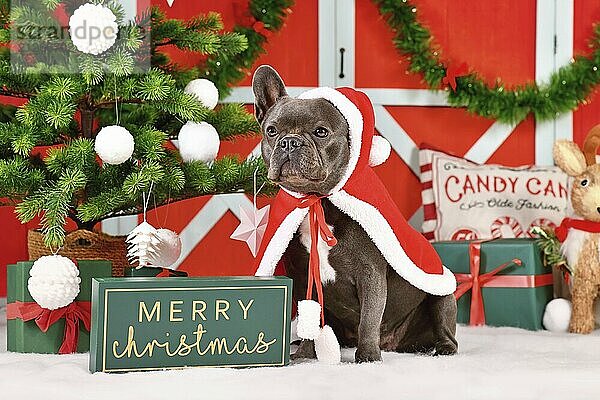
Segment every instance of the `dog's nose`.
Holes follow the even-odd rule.
[[[600,213],[600,207],[597,207],[597,212]]]
[[[283,137],[279,142],[279,146],[287,152],[290,153],[302,146],[302,142],[299,138],[292,136],[286,136],[288,137]]]

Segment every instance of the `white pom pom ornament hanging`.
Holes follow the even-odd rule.
[[[79,293],[81,280],[79,276],[79,271],[76,265],[68,258],[58,255],[42,256],[35,261],[30,271],[30,276],[28,280],[28,289],[34,301],[43,308],[52,310],[67,306],[72,303]]]
[[[297,330],[297,334],[300,338],[308,340],[315,340],[320,334],[320,330],[321,307],[319,303],[313,300],[302,300],[298,302]]]
[[[208,163],[214,161],[218,153],[220,145],[220,141],[218,133],[213,126],[205,122],[197,123],[189,121],[181,128],[178,136],[179,146],[179,151],[184,162],[201,161]]]
[[[336,336],[333,330],[329,325],[326,325],[321,328],[319,336],[315,340],[315,351],[318,361],[327,364],[337,364],[341,362],[341,349]]]
[[[168,229],[159,229],[155,231],[158,239],[158,243],[154,248],[155,252],[149,255],[150,263],[154,266],[169,267],[175,263],[179,258],[181,254],[181,246],[182,246],[180,237],[174,232]]]
[[[81,5],[73,14],[69,20],[69,30],[72,42],[78,50],[84,53],[96,55],[103,53],[114,45],[119,30],[114,13],[108,8],[100,4],[93,4],[89,3]]]
[[[296,330],[298,337],[305,340],[314,340],[315,344],[315,352],[319,361],[328,364],[336,364],[341,362],[341,349],[336,336],[331,327],[327,325],[320,327],[321,317],[321,305],[317,302],[313,300],[302,300],[298,302],[298,312]]]
[[[205,79],[194,79],[188,83],[184,89],[184,92],[190,94],[194,95],[204,106],[210,109],[214,109],[218,102],[219,98],[219,93],[217,88],[214,83],[209,80]]]
[[[102,128],[95,138],[95,151],[103,162],[108,164],[117,165],[126,161],[132,156],[135,146],[134,139],[127,129],[117,125],[110,125]]]

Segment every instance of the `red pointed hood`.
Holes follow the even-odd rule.
[[[300,99],[324,98],[333,104],[347,120],[349,127],[350,154],[348,167],[340,182],[329,195],[328,199],[343,212],[359,223],[373,241],[387,261],[398,274],[415,286],[431,294],[444,295],[453,293],[457,287],[453,273],[442,265],[439,257],[429,242],[407,223],[384,186],[371,167],[385,161],[390,152],[389,142],[379,136],[375,136],[375,125],[373,108],[369,98],[363,93],[350,88],[317,88],[299,95]],[[308,209],[299,207],[299,199],[302,195],[281,189],[271,206],[268,225],[256,259],[256,276],[272,276],[275,268],[302,221],[306,216]]]

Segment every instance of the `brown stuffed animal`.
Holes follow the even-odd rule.
[[[600,165],[596,163],[596,152],[600,142],[600,124],[589,132],[584,142],[583,151],[572,141],[560,140],[554,144],[553,153],[555,162],[565,173],[574,178],[571,193],[571,200],[573,211],[582,219],[566,218],[556,230],[557,237],[563,243],[561,249],[568,263],[573,270],[572,311],[569,327],[569,331],[575,333],[590,333],[595,327],[594,309],[594,302],[599,293],[600,283],[600,256],[599,251],[600,229]]]

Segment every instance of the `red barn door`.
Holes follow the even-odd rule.
[[[378,131],[392,143],[394,151],[389,161],[376,169],[405,215],[418,227],[421,219],[416,146],[423,141],[478,161],[515,165],[535,163],[548,164],[552,162],[550,149],[555,137],[572,137],[579,142],[593,125],[600,123],[600,102],[595,94],[588,104],[553,121],[539,124],[529,117],[516,126],[510,126],[469,114],[463,110],[448,107],[443,93],[429,91],[421,83],[421,76],[406,73],[407,61],[398,55],[392,44],[392,35],[371,0],[296,0],[296,4],[281,31],[270,38],[265,54],[254,65],[271,64],[282,74],[292,94],[320,85],[334,86],[343,85],[354,86],[367,92],[375,105]],[[587,40],[592,36],[592,24],[600,20],[600,6],[597,0],[518,0],[492,1],[412,0],[420,21],[430,29],[445,61],[452,63],[466,63],[492,84],[499,78],[509,87],[534,79],[540,82],[575,55],[589,53]],[[189,200],[150,212],[151,223],[180,231],[184,244],[184,256],[177,267],[196,275],[250,274],[251,255],[244,243],[228,239],[238,223],[239,204],[250,202],[244,195],[228,195]],[[222,13],[227,27],[235,23],[234,7],[240,2],[216,0],[191,1],[175,0],[171,8],[165,0],[151,0],[173,17],[185,17],[212,10]],[[0,224],[4,232],[18,232],[19,240],[0,253],[0,265],[26,258],[25,231],[6,208],[0,214]],[[256,148],[258,138],[222,144],[221,154],[234,152],[245,158]],[[249,75],[226,101],[252,103]],[[103,225],[113,233],[126,233],[138,222],[136,217],[130,220],[110,221]],[[340,48],[344,48],[344,70],[341,78]],[[193,63],[194,59],[181,57],[178,61]]]

